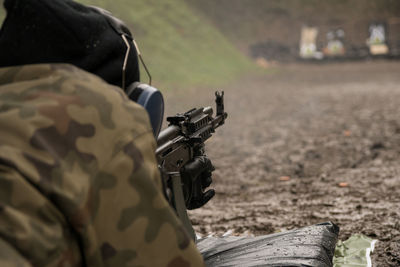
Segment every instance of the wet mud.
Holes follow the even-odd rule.
[[[341,228],[339,239],[345,240],[352,234],[361,233],[378,240],[373,256],[374,266],[400,266],[400,61],[365,61],[322,64],[294,64],[278,66],[267,74],[246,76],[231,84],[222,88],[225,92],[225,107],[229,115],[226,125],[217,131],[207,145],[207,152],[216,167],[213,186],[218,193],[204,208],[189,212],[196,231],[203,235],[214,234],[219,235],[229,230],[238,235],[257,235],[273,233],[328,221],[336,223]],[[214,88],[165,92],[168,115],[188,109],[212,104]]]

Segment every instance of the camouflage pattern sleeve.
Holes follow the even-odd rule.
[[[141,107],[129,101],[120,89],[107,84],[97,77],[69,65],[60,64],[50,65],[43,64],[0,69],[0,238],[0,249],[10,253],[0,255],[0,263],[20,262],[20,266],[140,266],[204,266],[202,258],[172,210],[163,197],[161,183],[154,153],[156,146],[147,114]]]
[[[30,262],[20,255],[16,249],[2,239],[0,239],[0,266],[17,267],[29,267],[33,266],[29,263]]]

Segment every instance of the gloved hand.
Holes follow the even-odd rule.
[[[207,156],[203,155],[194,158],[194,160],[188,163],[182,168],[180,172],[183,184],[183,193],[185,201],[186,208],[190,210],[199,208],[207,203],[215,194],[215,189],[204,190],[212,184],[212,173],[215,169],[210,160]]]

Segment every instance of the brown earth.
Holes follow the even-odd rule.
[[[303,64],[281,65],[268,74],[243,78],[232,84],[221,89],[225,90],[225,106],[229,115],[226,125],[218,130],[207,144],[208,154],[216,167],[214,174],[214,186],[218,194],[204,207],[190,213],[196,231],[204,235],[211,233],[221,234],[231,229],[238,234],[267,234],[326,221],[332,221],[340,226],[340,239],[345,240],[352,234],[361,233],[378,240],[373,256],[374,266],[400,266],[400,128],[400,62],[390,61],[369,61],[322,64]],[[166,92],[167,114],[171,115],[195,107],[213,105],[214,88],[188,91]]]

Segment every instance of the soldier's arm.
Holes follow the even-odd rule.
[[[118,152],[102,171],[115,177],[115,182],[113,187],[104,191],[101,196],[99,209],[93,224],[98,240],[99,251],[106,251],[113,252],[103,256],[108,266],[124,266],[130,264],[148,266],[203,266],[203,261],[201,256],[162,194],[159,173],[155,159],[154,151],[155,145],[153,134],[151,131],[134,138],[125,137],[124,144]]]
[[[107,142],[112,145],[107,151],[94,149],[94,155],[100,159],[103,153],[111,154],[106,162],[99,164],[99,171],[93,181],[92,192],[97,194],[98,207],[92,215],[92,220],[88,235],[96,240],[90,244],[96,244],[86,254],[91,255],[100,255],[106,266],[128,266],[132,265],[143,266],[203,266],[203,260],[194,243],[189,237],[176,215],[165,199],[162,190],[162,184],[155,156],[156,144],[147,113],[142,107],[127,99],[120,89],[104,88],[105,99],[111,104],[110,117],[116,127],[112,130],[119,134],[112,135],[107,140],[102,137],[103,126],[99,127],[94,122],[97,133],[92,138],[92,145],[103,146]]]
[[[201,256],[162,195],[161,183],[155,157],[155,142],[150,124],[145,110],[127,99],[119,88],[111,87],[96,77],[68,65],[38,65],[6,70],[6,75],[13,73],[13,77],[4,77],[5,81],[12,80],[14,76],[21,80],[21,84],[16,81],[11,85],[2,87],[4,107],[9,107],[7,97],[13,96],[15,104],[12,111],[0,113],[1,136],[0,165],[0,176],[2,203],[0,210],[0,234],[7,237],[7,243],[36,266],[51,266],[69,262],[73,267],[84,261],[87,266],[199,266],[204,265]]]

